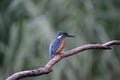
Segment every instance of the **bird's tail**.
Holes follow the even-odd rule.
[[[50,53],[49,59],[51,60],[53,57],[52,53],[51,55]]]
[[[50,55],[49,58],[50,61],[52,59],[52,55]]]
[[[56,54],[50,54],[49,59],[52,59],[55,55]]]

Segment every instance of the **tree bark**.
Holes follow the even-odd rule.
[[[66,57],[68,57],[83,51],[95,49],[108,50],[112,49],[111,46],[116,45],[120,45],[120,40],[114,40],[101,44],[89,44],[78,47],[68,51],[64,52],[61,54],[59,55],[61,56],[56,56],[49,61],[44,67],[32,70],[23,71],[17,72],[8,77],[6,80],[18,80],[25,77],[38,76],[50,73],[52,70],[52,66],[58,62],[62,59]]]

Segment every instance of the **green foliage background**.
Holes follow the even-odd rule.
[[[120,0],[1,0],[0,3],[0,80],[4,80],[5,78],[18,71],[25,70],[33,69],[41,67],[47,63],[49,59],[49,50],[48,50],[50,42],[54,39],[57,31],[62,30],[77,36],[74,38],[67,39],[67,43],[64,51],[66,51],[79,46],[90,43],[101,43],[116,39],[120,40]],[[24,80],[120,80],[120,46],[114,46],[113,49],[109,51],[95,50],[86,51],[81,53],[65,59],[56,64],[53,68],[53,72],[47,75],[21,79]]]

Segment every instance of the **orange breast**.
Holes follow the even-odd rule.
[[[64,40],[63,38],[62,43],[59,48],[57,52],[58,56],[60,54],[65,45],[65,38]]]

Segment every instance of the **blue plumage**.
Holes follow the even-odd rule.
[[[59,31],[56,36],[56,39],[50,44],[49,51],[50,59],[58,53],[64,48],[65,43],[64,38],[67,37],[75,37],[73,36],[68,34],[67,32]]]
[[[50,45],[49,52],[50,50],[50,59],[51,59],[53,54],[54,56],[57,52],[62,42],[62,38],[58,38],[54,40]]]

